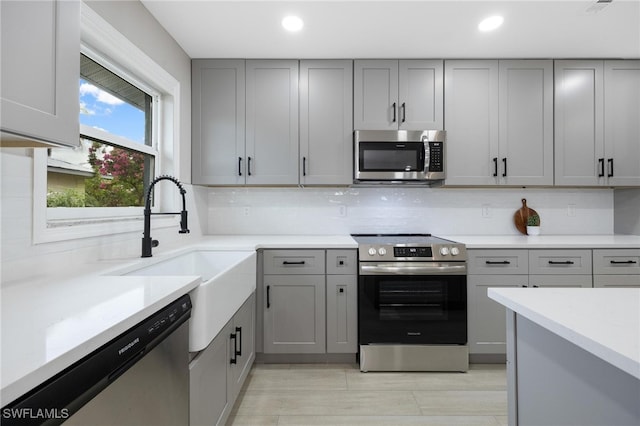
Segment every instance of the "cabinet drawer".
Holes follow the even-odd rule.
[[[330,275],[353,275],[357,274],[357,250],[327,250],[326,254],[327,258],[326,269],[326,273]]]
[[[528,263],[527,250],[468,250],[468,274],[494,275],[501,274],[528,274]]]
[[[640,249],[595,249],[593,252],[593,274],[606,274],[615,275],[619,274],[626,275],[640,275]],[[640,282],[640,277],[637,278]]]
[[[295,274],[325,274],[325,254],[324,250],[264,250],[264,274],[271,275],[276,274],[280,275]]]
[[[592,275],[591,250],[529,250],[529,274],[547,274],[558,275],[571,274]]]

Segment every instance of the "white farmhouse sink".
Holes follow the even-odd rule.
[[[194,352],[204,350],[246,300],[256,290],[256,251],[233,251],[195,250],[190,252],[178,255],[134,270],[130,267],[124,272],[117,274],[131,276],[175,276],[196,275],[201,277],[202,283],[190,293],[193,306],[189,329],[189,351]]]

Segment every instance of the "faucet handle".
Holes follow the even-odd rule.
[[[157,247],[159,245],[159,241],[157,240],[152,240],[151,242],[151,246],[153,247]]]

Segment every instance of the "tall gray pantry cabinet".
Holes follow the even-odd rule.
[[[79,145],[79,118],[78,85],[80,70],[80,1],[58,1],[37,2],[25,1],[0,2],[1,27],[1,73],[2,97],[1,101],[2,121],[2,142],[8,146],[14,141],[22,141],[18,144],[24,146],[25,140],[49,143],[57,145],[74,147]],[[25,78],[26,70],[33,78]]]
[[[549,60],[446,60],[445,65],[445,128],[447,132],[446,185],[553,185],[553,62]]]
[[[640,60],[557,60],[555,64],[555,185],[596,186],[640,186]]]
[[[193,127],[192,158],[194,183],[214,185],[282,185],[313,184],[350,184],[352,180],[352,60],[232,60],[198,59],[192,61],[192,123]]]

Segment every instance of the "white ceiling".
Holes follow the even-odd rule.
[[[192,58],[640,58],[640,0],[615,0],[596,12],[586,10],[596,4],[596,0],[553,1],[549,0],[472,1],[452,0],[404,1],[288,1],[142,0],[144,5]],[[503,26],[493,33],[481,33],[476,29],[480,20],[492,14],[502,14],[505,19]],[[298,14],[306,24],[300,33],[286,33],[279,23],[286,14]]]

